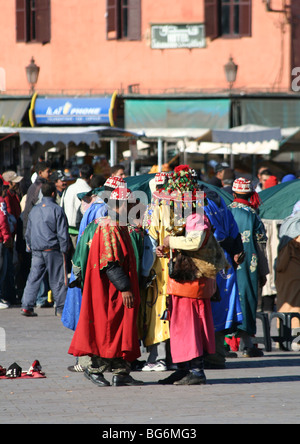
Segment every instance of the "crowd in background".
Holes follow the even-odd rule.
[[[107,179],[99,174],[94,174],[92,166],[84,164],[78,174],[72,176],[69,169],[55,170],[51,169],[50,163],[41,158],[33,168],[30,183],[23,177],[11,170],[3,172],[0,176],[0,201],[1,205],[0,218],[0,254],[1,260],[0,265],[1,269],[0,280],[0,309],[4,309],[14,305],[20,305],[31,265],[31,255],[26,246],[25,234],[27,226],[28,216],[33,206],[41,202],[43,196],[41,191],[43,183],[50,182],[55,183],[56,195],[55,200],[58,205],[63,207],[67,218],[69,238],[72,242],[73,235],[79,222],[86,207],[90,204],[92,196],[87,195],[81,203],[76,199],[77,193],[90,191],[102,186]],[[47,276],[44,277],[36,302],[37,307],[52,307],[53,303]],[[67,268],[69,273],[71,266],[71,258],[74,252],[74,245],[71,241],[67,256]],[[123,165],[119,165],[111,169],[111,174],[125,175]],[[67,199],[64,198],[68,188]]]

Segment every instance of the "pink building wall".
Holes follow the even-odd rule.
[[[106,41],[106,0],[51,0],[51,43],[43,45],[39,43],[16,43],[15,0],[0,0],[0,67],[5,69],[7,95],[29,92],[25,69],[33,55],[40,68],[40,74],[36,90],[42,93],[100,93],[104,91],[127,90],[128,85],[136,83],[140,84],[140,91],[147,93],[163,92],[163,90],[178,89],[189,91],[223,90],[227,88],[223,67],[231,55],[239,67],[235,88],[247,91],[263,90],[274,91],[290,91],[291,66],[290,57],[291,37],[290,26],[284,14],[266,11],[265,1],[259,0],[252,0],[252,36],[241,38],[218,38],[210,42],[208,38],[206,48],[198,49],[173,49],[155,50],[150,48],[150,23],[188,23],[204,21],[204,0],[142,0],[142,41]],[[273,9],[281,9],[282,0],[272,0]]]

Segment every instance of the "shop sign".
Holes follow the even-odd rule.
[[[193,48],[203,48],[206,46],[205,41],[205,26],[202,22],[198,24],[153,24],[151,27],[151,48],[154,49]]]
[[[101,98],[37,98],[35,102],[34,112],[35,116],[36,124],[41,125],[70,125],[75,124],[110,125],[110,116],[112,97],[105,98]]]

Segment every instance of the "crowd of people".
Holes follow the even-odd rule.
[[[20,303],[22,316],[37,317],[35,307],[53,306],[64,326],[74,331],[68,353],[75,357],[74,365],[69,367],[70,371],[81,373],[99,387],[110,385],[103,373],[113,371],[112,386],[144,384],[130,375],[132,368],[144,372],[174,370],[167,378],[157,380],[159,384],[197,385],[206,383],[205,368],[225,368],[227,359],[237,356],[232,345],[236,344],[244,357],[261,357],[264,353],[255,345],[256,315],[262,291],[273,268],[267,253],[268,234],[259,214],[259,191],[278,184],[278,178],[266,168],[260,169],[256,188],[251,180],[239,176],[225,163],[216,165],[214,178],[206,184],[198,181],[197,173],[187,165],[180,165],[170,172],[156,174],[149,182],[151,201],[145,203],[127,187],[124,166],[116,165],[108,178],[94,174],[92,166],[83,164],[78,175],[70,184],[63,171],[52,171],[48,163],[43,161],[37,164],[32,182],[23,198],[18,189],[23,178],[13,171],[3,172],[0,182],[1,194],[0,230],[1,308]],[[277,310],[300,312],[299,286],[293,284],[293,274],[300,262],[300,204],[296,203],[292,216],[282,223],[279,235],[278,259],[276,263]],[[233,196],[232,203],[227,206],[221,196],[210,184],[223,189]],[[147,362],[140,360],[142,344],[148,350]],[[300,328],[299,319],[294,319],[293,328]],[[290,175],[280,181],[295,180],[295,176]],[[273,307],[275,311],[275,300],[272,295]]]

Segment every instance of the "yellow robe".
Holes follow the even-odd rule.
[[[166,308],[167,293],[166,293],[168,277],[168,258],[160,258],[156,257],[153,267],[156,274],[156,280],[146,293],[146,303],[145,322],[147,330],[144,340],[144,345],[149,346],[166,340],[170,338],[169,327],[169,322],[161,320],[161,318]],[[162,244],[164,238],[170,234],[166,230],[169,225],[169,221],[170,209],[169,205],[155,205],[151,217],[148,234],[156,241],[158,246]]]

